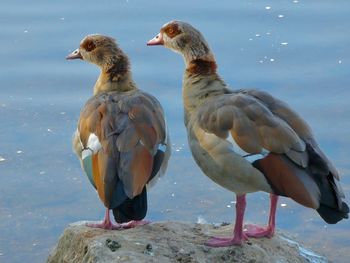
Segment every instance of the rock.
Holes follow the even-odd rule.
[[[260,262],[279,262],[283,263],[288,262],[294,263],[303,262],[311,262],[302,256],[303,253],[297,243],[289,240],[280,234],[271,239],[251,239],[242,246],[229,247],[223,248],[211,248],[202,244],[211,236],[216,235],[228,235],[232,233],[232,225],[226,225],[215,227],[213,225],[175,222],[159,222],[137,227],[132,229],[118,230],[105,230],[86,227],[83,222],[78,222],[67,227],[56,246],[49,256],[47,263],[76,263],[81,262],[92,263],[103,262],[178,262],[182,263],[199,262],[245,262],[249,263]],[[308,258],[311,254],[319,260],[318,262],[327,262],[324,258],[311,253],[306,255]]]

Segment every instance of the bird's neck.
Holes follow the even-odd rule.
[[[217,66],[215,61],[214,56],[201,56],[203,57],[192,59],[194,60],[186,62],[186,67],[184,75],[183,84],[183,99],[185,111],[186,113],[190,114],[195,111],[202,104],[211,99],[215,96],[218,96],[227,93],[228,90],[226,85],[217,73]]]
[[[184,58],[186,67],[186,69],[190,70],[194,70],[193,66],[194,67],[202,62],[210,63],[211,65],[210,66],[213,71],[216,71],[217,66],[216,68],[215,58],[214,54],[211,51],[207,43],[205,42],[199,42],[195,44],[191,44],[191,46],[186,47],[182,54]]]
[[[101,68],[101,72],[95,84],[94,89],[94,95],[100,92],[114,91],[123,92],[129,91],[138,89],[132,78],[132,75],[129,68],[129,62],[127,58],[122,59],[119,57],[117,62],[113,59],[109,60],[112,61],[100,67]]]

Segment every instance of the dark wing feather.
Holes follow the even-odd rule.
[[[250,89],[252,90],[242,90],[243,93],[251,96],[259,100],[267,106],[273,114],[284,120],[288,123],[293,130],[297,133],[300,138],[306,142],[311,145],[314,150],[320,157],[325,164],[328,169],[323,170],[322,174],[327,175],[330,171],[333,176],[339,180],[339,175],[337,170],[332,163],[326,156],[323,152],[319,147],[313,135],[312,131],[310,127],[301,117],[301,116],[294,111],[284,102],[272,96],[266,92],[257,90]],[[307,162],[307,158],[304,153],[302,156],[299,156],[299,160],[304,163]],[[290,153],[286,152],[287,156],[293,160],[293,162],[296,157],[291,156],[295,153]]]

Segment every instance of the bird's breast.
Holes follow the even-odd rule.
[[[195,160],[204,173],[215,182],[227,189],[236,193],[243,193],[259,191],[260,190],[268,192],[270,191],[270,187],[267,182],[262,173],[253,167],[250,161],[260,157],[259,155],[253,156],[246,156],[247,155],[235,142],[234,144],[227,140],[220,138],[214,134],[206,132],[197,125],[188,125],[188,138],[191,151]]]

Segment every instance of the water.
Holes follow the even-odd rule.
[[[103,216],[104,209],[92,188],[82,173],[78,162],[71,149],[71,139],[82,104],[91,94],[98,72],[97,68],[81,61],[65,61],[65,56],[77,47],[81,39],[88,33],[102,33],[116,37],[120,45],[130,57],[135,80],[142,89],[157,95],[166,111],[174,149],[167,174],[150,192],[148,220],[173,220],[219,222],[232,222],[234,215],[234,196],[205,177],[196,166],[190,154],[182,121],[181,83],[184,66],[181,57],[161,47],[146,47],[145,43],[156,34],[164,23],[175,18],[190,22],[202,31],[215,53],[222,77],[234,88],[257,87],[285,100],[309,121],[320,144],[340,170],[345,194],[350,198],[350,166],[348,161],[350,153],[349,89],[350,53],[350,6],[347,1],[257,1],[144,1],[102,1],[91,3],[84,1],[13,1],[2,1],[0,12],[0,78],[1,82],[0,107],[0,262],[43,262],[68,223],[80,220],[97,220]],[[350,221],[343,221],[335,225],[326,225],[315,212],[282,197],[277,217],[278,227],[304,243],[307,247],[323,253],[335,262],[348,262],[350,239]],[[268,195],[261,193],[249,194],[246,221],[265,224],[268,211]]]

